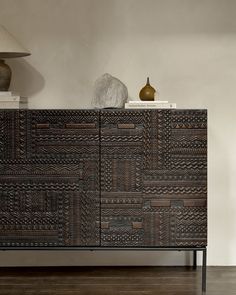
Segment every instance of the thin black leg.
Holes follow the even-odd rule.
[[[206,291],[206,268],[207,254],[207,250],[206,248],[201,252],[203,252],[202,267],[202,292],[205,293]]]
[[[193,253],[193,268],[196,269],[197,267],[197,250],[194,250]]]

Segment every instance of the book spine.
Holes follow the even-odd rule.
[[[134,104],[126,103],[125,105],[125,109],[133,109],[131,108],[140,109],[144,109],[142,108],[149,109],[165,109],[176,108],[176,103],[167,103],[159,104],[161,103],[155,104]]]
[[[0,102],[0,109],[19,109],[20,103],[18,102],[8,102],[4,101],[6,102]]]
[[[0,94],[0,102],[19,102],[20,100],[20,96],[1,96]]]
[[[159,100],[155,101],[144,101],[138,100],[140,101],[130,101],[127,103],[134,104],[157,104],[168,103],[168,101],[157,101]]]
[[[12,94],[12,92],[10,91],[0,91],[0,96],[11,96]]]

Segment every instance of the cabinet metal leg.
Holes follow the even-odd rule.
[[[197,267],[197,252],[195,249],[193,252],[193,268],[196,269]]]
[[[202,292],[205,293],[206,291],[206,268],[207,254],[207,250],[206,248],[201,252],[203,253],[202,260]]]

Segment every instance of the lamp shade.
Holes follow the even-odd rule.
[[[21,57],[30,55],[30,52],[23,47],[5,28],[1,25],[0,26],[0,58],[10,58]]]

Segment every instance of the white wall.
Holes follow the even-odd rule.
[[[106,72],[112,73],[128,85],[130,97],[136,98],[148,75],[151,79],[151,83],[159,90],[161,99],[175,101],[180,108],[207,108],[209,113],[209,200],[208,265],[236,265],[236,141],[235,137],[236,93],[236,1],[230,0],[73,0],[0,0],[0,23],[4,24],[33,55],[29,57],[9,61],[14,73],[11,88],[30,98],[30,108],[83,108],[90,107],[93,83],[97,77]],[[168,255],[149,253],[113,253],[17,252],[1,252],[0,257],[0,265],[95,264],[179,264],[189,262],[189,255],[172,254]]]

